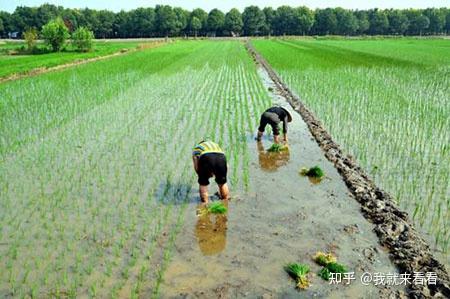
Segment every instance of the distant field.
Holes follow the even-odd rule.
[[[0,84],[0,195],[0,297],[50,297],[149,298],[158,294],[160,283],[170,257],[175,236],[181,223],[185,205],[197,192],[191,189],[195,182],[190,153],[195,142],[208,137],[219,142],[226,152],[230,167],[229,180],[234,193],[247,188],[249,177],[247,137],[256,130],[256,116],[271,103],[242,42],[194,42],[177,42],[155,49],[142,51],[57,72]]]
[[[112,54],[121,50],[122,49],[130,49],[135,48],[143,42],[132,41],[134,42],[104,42],[99,41],[95,42],[93,51],[84,53],[75,52],[70,45],[67,48],[67,52],[52,53],[33,55],[7,55],[8,50],[14,50],[25,44],[20,42],[0,44],[0,77],[7,76],[16,73],[23,73],[35,69],[45,67],[52,67],[82,59],[92,58]]]
[[[436,250],[447,256],[450,244],[450,175],[448,168],[450,161],[449,129],[450,125],[450,40],[432,40],[396,39],[392,40],[254,40],[254,45],[285,81],[315,113],[332,135],[346,150],[354,156],[379,185],[391,193],[402,207],[410,213],[418,227],[428,234],[430,240],[434,241]],[[444,256],[444,263],[449,261]]]

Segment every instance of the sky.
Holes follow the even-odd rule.
[[[209,11],[214,8],[218,8],[225,12],[235,7],[242,11],[246,7],[252,5],[256,5],[262,8],[268,6],[275,8],[282,5],[299,6],[303,5],[310,8],[341,7],[351,9],[386,8],[416,8],[439,7],[450,7],[450,0],[394,0],[396,1],[388,0],[326,0],[220,0],[192,0],[188,1],[176,0],[120,0],[92,0],[88,1],[76,0],[0,0],[0,10],[11,12],[18,6],[38,6],[44,3],[48,3],[58,5],[69,8],[81,8],[88,7],[94,9],[106,9],[117,12],[122,9],[129,10],[139,7],[153,7],[158,4],[165,4],[177,7],[182,7],[189,10],[199,7]]]

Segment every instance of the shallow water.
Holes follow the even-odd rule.
[[[265,151],[272,143],[270,136],[264,136],[261,143],[248,142],[250,153],[250,190],[246,192],[239,190],[231,190],[232,194],[227,215],[196,216],[197,204],[193,203],[188,207],[184,226],[175,244],[174,256],[166,271],[160,294],[164,298],[233,298],[237,297],[260,298],[303,298],[318,297],[341,298],[379,298],[379,289],[373,285],[363,286],[359,279],[363,272],[396,273],[395,269],[389,260],[386,252],[379,246],[377,237],[372,231],[372,225],[366,221],[360,212],[358,203],[352,198],[333,165],[326,160],[301,119],[280,97],[274,95],[273,102],[290,109],[294,121],[289,125],[289,151],[280,153],[269,153]],[[330,285],[315,274],[322,268],[312,261],[312,256],[318,251],[330,251],[337,255],[338,261],[355,273],[356,280],[349,285]],[[293,280],[284,272],[283,267],[288,262],[307,263],[311,269],[309,277],[311,285],[306,291],[297,291]],[[324,170],[326,177],[319,185],[298,174],[300,168],[318,165]],[[262,79],[268,80],[262,72]],[[271,82],[265,81],[266,86]]]

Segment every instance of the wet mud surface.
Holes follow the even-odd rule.
[[[373,182],[357,164],[352,157],[345,155],[323,127],[320,122],[303,104],[300,99],[289,90],[270,66],[256,51],[249,42],[245,45],[256,63],[264,69],[276,87],[277,92],[288,101],[291,105],[302,117],[317,143],[323,151],[326,158],[332,163],[339,173],[353,196],[359,204],[363,215],[368,220],[373,223],[373,231],[377,234],[380,244],[388,250],[390,259],[396,266],[399,272],[412,274],[416,272],[434,272],[438,275],[436,284],[430,285],[410,284],[407,289],[407,295],[411,298],[450,298],[450,278],[446,269],[434,256],[427,243],[414,228],[408,214],[400,210],[396,205],[389,194],[377,187]],[[381,292],[382,297],[389,297],[389,293]]]
[[[396,269],[389,260],[387,252],[380,246],[372,225],[361,215],[359,203],[354,200],[332,163],[323,157],[323,153],[299,115],[293,111],[284,99],[274,94],[272,100],[290,110],[294,119],[289,128],[289,152],[267,153],[272,142],[271,137],[264,135],[261,143],[252,140],[254,136],[247,136],[250,155],[250,191],[232,190],[232,198],[228,205],[228,213],[224,215],[197,215],[198,203],[191,203],[187,209],[184,225],[175,243],[172,260],[166,270],[160,292],[161,298],[371,298],[390,297],[399,297],[405,290],[400,285],[394,289],[382,289],[374,285],[364,285],[359,281],[363,272],[396,273]],[[341,263],[347,266],[350,272],[355,272],[355,280],[349,285],[331,285],[316,274],[322,268],[313,262],[312,257],[318,251],[333,252]],[[283,271],[283,266],[290,262],[307,263],[311,269],[309,276],[311,285],[306,291],[295,290],[295,282]],[[319,165],[327,176],[320,181],[312,181],[299,174],[300,168]],[[215,184],[210,184],[210,195],[215,192]]]

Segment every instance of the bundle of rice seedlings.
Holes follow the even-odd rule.
[[[301,289],[305,289],[309,286],[309,282],[307,276],[310,270],[308,266],[304,264],[290,263],[284,267],[284,268],[287,273],[297,282],[297,288]]]
[[[319,275],[322,279],[326,280],[329,280],[331,276],[331,274],[329,270],[327,270],[329,269],[325,267],[323,268],[318,272],[318,277]]]
[[[325,266],[330,263],[335,262],[337,261],[336,257],[330,253],[325,253],[320,251],[318,252],[317,252],[313,258],[314,261],[318,264],[322,266]]]
[[[208,212],[216,214],[223,214],[227,212],[227,207],[221,202],[213,202],[208,208]]]
[[[324,173],[322,169],[318,166],[313,166],[315,167],[307,168],[303,168],[299,171],[301,175],[315,178],[322,178],[324,175]]]
[[[318,272],[318,276],[319,276],[325,280],[329,280],[331,276],[332,273],[340,273],[342,274],[347,272],[347,270],[345,266],[341,264],[337,263],[337,260],[335,256],[330,253],[317,252],[315,256],[313,258],[315,262],[324,267]]]
[[[330,272],[331,273],[346,273],[347,271],[346,267],[343,265],[336,262],[334,262],[327,264],[326,267]]]
[[[275,143],[266,151],[271,152],[277,152],[286,151],[288,150],[288,146],[286,145]]]

